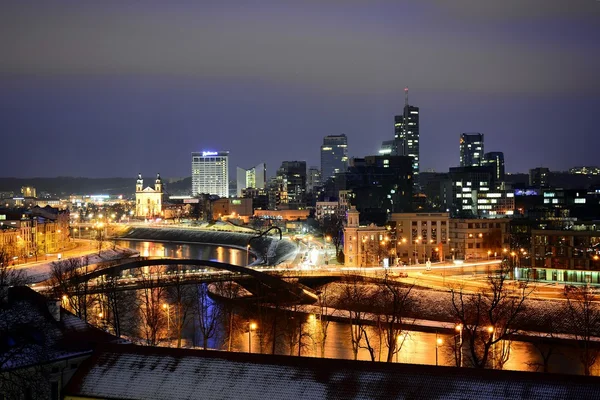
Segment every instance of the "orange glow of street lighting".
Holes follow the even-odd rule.
[[[487,329],[488,332],[491,333],[494,331],[494,327],[492,326],[488,326]]]
[[[463,329],[463,325],[462,324],[458,324],[455,326],[455,330],[457,331],[461,331]]]
[[[253,322],[250,325],[250,330],[256,330],[257,328],[257,324]]]

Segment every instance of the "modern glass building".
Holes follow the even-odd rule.
[[[402,156],[409,156],[413,159],[412,163],[413,181],[417,185],[420,168],[420,153],[419,144],[420,140],[419,125],[419,108],[414,106],[410,106],[407,101],[404,107],[402,115],[396,115],[394,126],[395,131],[394,148],[391,154]]]
[[[204,194],[217,195],[221,197],[229,197],[228,170],[228,151],[204,151],[202,152],[192,152],[192,196],[196,196],[199,194]]]
[[[280,205],[281,209],[304,209],[306,205],[305,202],[306,197],[307,167],[305,161],[283,161],[277,173],[277,180],[280,184],[279,187]]]
[[[460,137],[460,166],[463,167],[482,166],[482,162],[484,154],[484,135],[481,133],[462,133]]]
[[[237,187],[237,196],[241,198],[242,190],[249,188],[262,189],[266,188],[266,163],[260,163],[254,167],[247,169],[237,167],[236,173]]]
[[[505,179],[505,173],[504,154],[501,152],[489,152],[484,154],[482,165],[485,166],[492,167],[494,171],[494,177],[496,182],[503,182]]]
[[[323,145],[321,147],[321,177],[324,182],[330,177],[334,177],[336,173],[345,172],[348,166],[347,141],[347,136],[344,134],[340,135],[334,135],[326,136],[323,141]]]

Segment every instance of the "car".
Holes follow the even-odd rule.
[[[408,278],[408,273],[404,272],[399,272],[398,275],[398,277],[403,278]]]

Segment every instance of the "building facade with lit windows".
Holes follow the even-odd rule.
[[[135,216],[139,218],[151,218],[159,216],[162,216],[163,200],[163,187],[162,180],[159,173],[154,182],[154,187],[149,186],[145,188],[142,176],[139,174],[136,183],[136,203]]]
[[[472,167],[481,166],[484,155],[484,135],[481,133],[462,133],[460,137],[460,167]]]
[[[242,197],[242,191],[248,188],[265,189],[267,180],[266,179],[266,163],[260,163],[254,167],[247,169],[237,167],[236,172],[236,178],[237,184],[236,188],[238,197]]]
[[[563,283],[600,285],[600,225],[593,222],[576,222],[564,229],[531,229],[531,248],[524,252],[516,250],[512,255],[517,279],[525,279]]]
[[[464,260],[480,260],[501,258],[506,256],[507,250],[509,246],[509,219],[451,219],[449,227],[450,253],[455,259]]]
[[[390,221],[395,228],[395,237],[396,255],[398,260],[409,265],[423,263],[427,261],[438,262],[450,257],[450,239],[449,235],[450,219],[448,213],[392,213],[390,219]]]
[[[228,166],[228,161],[229,151],[204,151],[202,152],[191,152],[192,179],[192,196],[196,196],[202,194],[216,195],[220,197],[229,197],[229,186],[228,177],[229,173]]]
[[[348,166],[348,161],[347,136],[343,134],[341,135],[332,135],[324,137],[322,146],[321,147],[321,179],[324,181],[334,176],[338,173],[345,172]]]
[[[417,186],[420,169],[420,120],[419,107],[409,105],[408,100],[408,87],[405,90],[405,103],[402,115],[396,115],[394,118],[394,133],[395,131],[394,142],[391,152],[392,155],[405,156],[412,157],[412,167],[413,183]],[[382,145],[382,150],[386,150]]]
[[[373,224],[366,226],[360,226],[359,222],[360,214],[353,205],[347,213],[347,225],[344,229],[344,245],[345,265],[349,266],[366,267],[372,267],[383,266],[386,259],[388,260],[393,257],[393,249],[391,239],[391,235],[385,227],[378,227]]]

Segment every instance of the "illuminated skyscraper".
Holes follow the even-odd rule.
[[[413,180],[416,186],[418,182],[418,177],[420,169],[419,128],[419,108],[414,106],[410,106],[408,102],[408,88],[405,88],[405,103],[402,115],[395,115],[395,132],[394,145],[391,154],[403,156],[409,156],[413,158],[412,164]]]
[[[462,133],[460,137],[460,167],[482,166],[482,162],[484,154],[484,135],[481,133]]]
[[[494,177],[496,182],[503,182],[505,178],[505,173],[504,156],[502,152],[489,152],[485,153],[482,161],[482,165],[492,167],[494,171]]]
[[[237,181],[237,196],[241,198],[242,190],[249,188],[262,189],[266,189],[266,167],[265,163],[261,163],[252,168],[248,169],[237,167],[236,175]]]
[[[205,194],[217,195],[221,197],[229,197],[228,172],[228,151],[215,152],[213,151],[204,151],[202,152],[192,152],[192,195]]]
[[[323,141],[323,145],[321,147],[321,178],[324,183],[329,177],[334,177],[336,173],[345,172],[348,166],[347,141],[346,134],[334,135],[326,136]]]

